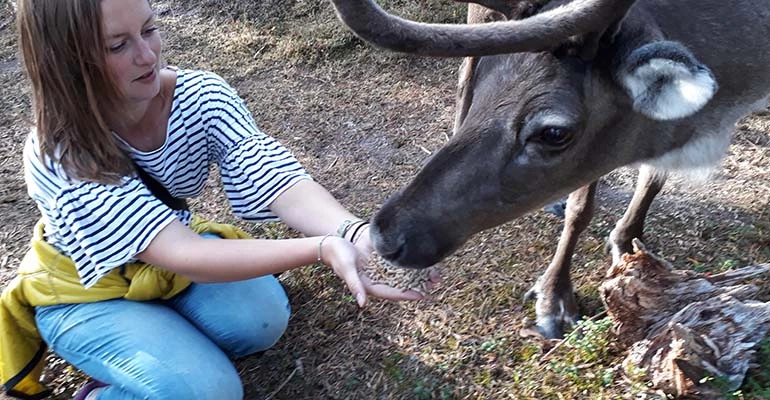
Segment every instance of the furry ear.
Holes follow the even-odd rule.
[[[464,57],[458,71],[458,82],[455,99],[456,101],[455,114],[452,132],[453,135],[457,133],[465,118],[471,105],[473,97],[473,85],[472,81],[478,61],[478,57]],[[513,10],[505,0],[490,0],[485,2],[487,8],[475,3],[469,3],[467,19],[467,24],[489,23],[487,22],[503,21],[508,18],[504,13]]]
[[[457,133],[464,120],[471,105],[473,96],[473,87],[472,80],[478,59],[477,57],[466,57],[463,60],[459,70],[459,76],[456,94],[456,103],[455,116],[452,133],[453,135]]]
[[[635,110],[655,120],[669,120],[687,117],[699,111],[713,96],[718,86],[712,72],[695,58],[688,49],[678,43],[670,41],[659,41],[649,43],[634,50],[622,61],[616,72],[617,79],[631,98]]]

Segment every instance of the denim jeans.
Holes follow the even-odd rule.
[[[274,345],[285,331],[290,314],[289,302],[283,287],[274,276],[265,276],[249,280],[226,283],[202,284],[194,283],[184,291],[170,300],[141,302],[118,299],[93,303],[53,305],[36,308],[36,322],[43,339],[57,355],[90,376],[110,385],[99,395],[99,399],[243,399],[243,388],[237,371],[228,357],[237,358],[267,349]]]

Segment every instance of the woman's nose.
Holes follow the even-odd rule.
[[[151,45],[148,40],[141,40],[139,46],[138,53],[136,57],[136,62],[141,65],[154,64],[157,60],[157,56],[153,50]]]

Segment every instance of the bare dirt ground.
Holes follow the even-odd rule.
[[[285,337],[263,356],[237,360],[248,399],[579,399],[651,397],[643,381],[624,376],[617,365],[622,356],[606,339],[563,347],[545,360],[539,346],[517,333],[533,309],[521,299],[550,260],[562,222],[549,214],[537,212],[479,234],[448,260],[443,283],[428,300],[407,305],[376,301],[364,310],[358,309],[338,279],[325,266],[309,266],[281,276],[291,298],[294,313]],[[340,26],[327,3],[319,0],[277,1],[208,0],[200,2],[154,1],[164,32],[166,61],[182,68],[214,70],[231,83],[246,101],[259,125],[291,149],[313,176],[360,216],[369,217],[390,194],[409,181],[430,153],[439,148],[450,134],[457,60],[440,60],[387,54],[362,44]],[[770,261],[770,112],[744,119],[736,128],[734,143],[718,177],[706,183],[671,182],[656,201],[646,231],[646,245],[680,268],[714,271]],[[12,9],[8,1],[0,3],[0,212],[5,222],[0,228],[0,288],[8,282],[25,251],[39,212],[26,195],[20,155],[31,117],[29,93],[18,58]],[[602,244],[632,193],[635,171],[622,169],[603,179],[597,213],[575,256],[573,274],[583,313],[594,316],[604,308],[596,292],[609,262]],[[279,224],[256,226],[235,220],[212,178],[211,189],[193,203],[194,210],[211,219],[236,223],[254,234],[273,237],[294,235]],[[427,21],[463,22],[463,7],[444,1],[390,0],[386,5],[399,13]],[[69,398],[84,376],[53,355],[45,378],[55,389],[55,399]],[[746,387],[735,398],[763,398],[769,385],[755,372],[757,387]]]

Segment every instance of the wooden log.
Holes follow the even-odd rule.
[[[640,241],[634,240],[634,254],[623,255],[621,263],[610,268],[607,278],[599,290],[608,312],[613,321],[613,332],[622,345],[628,346],[629,352],[623,364],[626,370],[642,368],[654,385],[668,394],[696,396],[703,399],[718,398],[740,386],[760,344],[770,330],[770,303],[751,300],[758,290],[757,286],[742,282],[759,277],[766,277],[770,271],[770,264],[751,266],[710,276],[691,271],[674,270],[670,263],[646,250]]]

